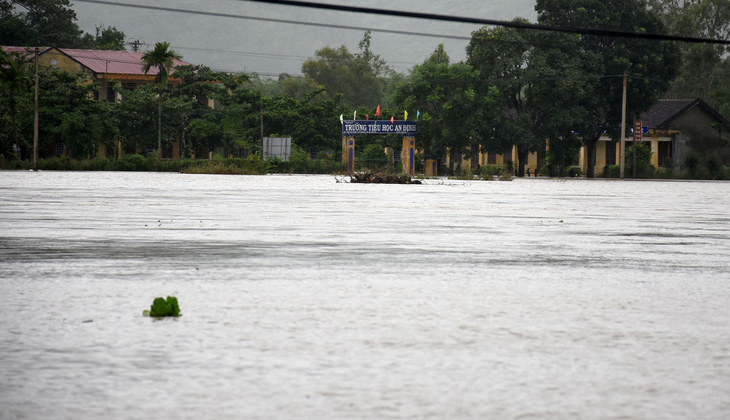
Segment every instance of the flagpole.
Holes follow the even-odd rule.
[[[625,72],[623,75],[623,85],[622,108],[622,119],[620,131],[620,179],[624,179],[625,161],[625,143],[624,139],[626,116],[626,107],[627,85],[627,76]]]

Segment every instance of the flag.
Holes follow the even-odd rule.
[[[416,121],[418,121],[420,116],[420,112],[418,109],[417,112]]]
[[[406,111],[404,111],[404,121],[407,120],[408,114],[408,112]]]
[[[366,114],[366,121],[369,122],[369,114]]]
[[[357,120],[356,119],[356,117],[357,111],[354,111],[353,121]]]
[[[340,115],[340,121],[342,125],[343,123],[343,114]]]
[[[374,115],[375,117],[376,115],[376,117],[381,115],[380,104],[379,106],[378,104],[377,109]]]
[[[391,123],[394,123],[394,118],[395,117],[391,116]]]

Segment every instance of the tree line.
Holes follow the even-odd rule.
[[[115,87],[123,99],[117,103],[87,101],[95,87],[79,76],[46,69],[41,70],[41,139],[48,151],[54,143],[65,143],[72,157],[92,157],[100,144],[116,147],[120,141],[125,149],[133,152],[142,146],[180,141],[186,154],[199,150],[221,150],[226,155],[259,150],[261,135],[291,136],[299,151],[338,150],[341,142],[339,115],[373,116],[378,105],[384,116],[419,115],[418,145],[426,155],[456,164],[477,150],[501,153],[518,147],[518,172],[522,176],[528,152],[537,152],[544,165],[559,174],[573,161],[579,147],[586,146],[589,161],[594,158],[597,141],[604,131],[617,140],[620,135],[622,77],[628,76],[628,121],[632,121],[661,98],[703,98],[726,116],[730,113],[730,64],[725,47],[703,44],[681,45],[677,43],[548,32],[504,27],[483,28],[472,33],[465,62],[452,63],[442,45],[406,75],[394,72],[371,48],[370,32],[366,32],[355,53],[343,46],[322,48],[302,65],[303,78],[283,74],[276,80],[249,74],[222,74],[203,66],[178,67],[170,74],[181,82],[169,87],[160,82],[131,90]],[[717,0],[537,0],[536,9],[541,24],[726,38],[730,32],[730,4]],[[108,38],[124,40],[123,34],[114,28],[99,28],[96,37],[80,35],[68,0],[0,1],[0,45],[36,45],[51,42],[43,36],[57,36],[53,45],[78,47],[94,39],[98,46],[109,44]],[[31,64],[3,53],[0,80],[5,94],[0,106],[0,153],[9,157],[15,144],[27,148],[32,126]],[[398,148],[397,136],[371,136],[355,142],[362,153],[365,144]],[[62,11],[55,23],[37,17],[50,10]],[[216,107],[209,108],[203,98],[215,100]],[[594,176],[591,164],[587,176]]]

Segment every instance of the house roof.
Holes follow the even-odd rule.
[[[9,54],[20,54],[25,58],[29,58],[35,56],[35,47],[10,46],[0,46],[0,49]],[[49,48],[46,47],[38,47],[39,52],[43,52]]]
[[[94,50],[76,49],[58,48],[59,51],[77,61],[93,72],[99,74],[151,75],[152,76],[157,75],[158,69],[154,67],[146,74],[142,69],[143,65],[142,58],[144,52]],[[174,60],[174,65],[177,66],[191,64],[181,60]]]
[[[640,117],[640,121],[642,121],[642,125],[650,129],[656,129],[663,130],[670,129],[673,121],[677,118],[691,110],[698,107],[716,119],[721,123],[729,127],[730,125],[720,114],[700,98],[695,99],[667,99],[659,100],[652,108],[645,112]]]
[[[96,74],[111,74],[141,76],[157,76],[158,70],[155,66],[146,74],[142,69],[143,65],[142,58],[145,52],[120,51],[55,48],[65,55],[78,62]],[[25,54],[31,58],[34,54],[34,47],[1,46],[2,50],[8,53],[16,53]],[[190,63],[180,60],[174,60],[174,66],[190,65]],[[39,55],[42,55],[53,49],[46,47],[39,47]]]

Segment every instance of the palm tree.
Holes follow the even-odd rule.
[[[161,120],[163,96],[163,91],[166,87],[170,70],[174,68],[174,60],[179,60],[183,57],[174,51],[169,49],[170,45],[168,42],[157,42],[153,50],[144,53],[142,57],[143,66],[142,69],[146,74],[154,67],[158,69],[158,73],[156,78],[159,85],[158,104],[158,144],[157,159],[160,160],[161,156]]]

